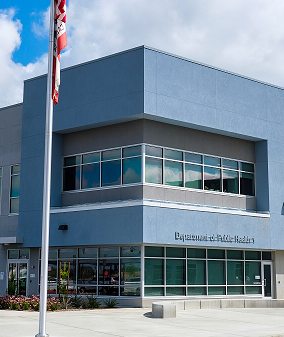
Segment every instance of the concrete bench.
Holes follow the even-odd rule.
[[[268,299],[246,299],[204,299],[188,300],[166,301],[152,302],[152,316],[155,318],[172,318],[176,317],[176,312],[179,310],[204,309],[215,309],[238,308],[284,308],[284,300]]]
[[[176,305],[170,302],[162,301],[164,302],[153,302],[152,305],[152,317],[157,318],[175,318],[176,316]]]

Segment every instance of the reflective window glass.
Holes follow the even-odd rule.
[[[141,274],[141,264],[140,259],[132,258],[122,258],[120,264],[121,268],[120,277],[120,281],[122,285],[131,286],[136,286],[140,288]]]
[[[254,174],[241,172],[240,175],[241,175],[240,180],[240,192],[241,194],[253,196],[254,194]]]
[[[20,249],[19,253],[20,259],[29,259],[29,249]]]
[[[67,157],[64,158],[64,166],[70,166],[79,165],[81,162],[81,156],[79,155],[75,156]]]
[[[114,286],[106,286],[102,287],[98,287],[98,295],[109,296],[118,296],[119,292],[118,287]]]
[[[221,189],[221,188],[220,169],[209,167],[204,167],[204,188],[205,190],[220,191]]]
[[[50,294],[56,294],[57,290],[57,261],[48,261],[48,276],[47,293]]]
[[[164,294],[164,288],[160,287],[145,287],[144,291],[144,295],[147,296],[163,296]]]
[[[100,185],[100,164],[98,163],[94,164],[82,165],[82,189],[99,187]]]
[[[114,161],[102,162],[102,186],[118,185],[121,184],[121,163],[122,162],[119,160]]]
[[[206,264],[205,260],[187,260],[187,284],[190,285],[206,285]]]
[[[18,259],[19,257],[19,250],[17,249],[10,249],[12,250],[8,250],[8,259]]]
[[[100,160],[100,153],[98,152],[93,152],[95,153],[84,154],[83,157],[83,164],[93,163],[95,162],[99,162]]]
[[[145,154],[150,156],[161,157],[162,157],[162,148],[154,146],[145,145]]]
[[[141,287],[140,283],[136,284],[134,282],[132,286],[130,285],[128,285],[124,287],[120,287],[120,296],[140,296],[140,287]]]
[[[207,251],[208,259],[224,259],[225,257],[225,250],[217,249],[208,249]]]
[[[97,248],[95,247],[86,247],[82,248],[79,248],[79,257],[82,258],[96,258],[97,256]]]
[[[243,251],[239,250],[227,250],[227,259],[231,259],[242,260],[243,258]]]
[[[173,186],[183,186],[183,166],[182,162],[178,162],[165,160],[165,184]]]
[[[153,259],[146,258],[145,261],[145,285],[163,285],[164,283],[164,260],[162,259]]]
[[[181,285],[185,284],[185,273],[186,275],[185,267],[185,263],[186,261],[182,259],[167,259],[166,262],[166,284],[169,285]]]
[[[119,255],[119,247],[113,246],[109,246],[111,247],[100,247],[99,252],[99,257],[118,257]]]
[[[11,198],[10,203],[10,213],[19,213],[19,198]]]
[[[76,260],[66,261],[65,260],[61,260],[60,262],[59,260],[59,271],[61,265],[61,273],[64,272],[68,272],[69,267],[70,265],[69,282],[69,293],[73,293],[75,292],[76,278]]]
[[[252,294],[262,294],[262,287],[260,286],[246,286],[245,289],[245,291],[247,295]]]
[[[50,248],[49,250],[48,257],[49,260],[57,259],[57,251],[59,250]]]
[[[210,260],[212,261],[207,261],[208,265],[208,284],[211,285],[225,285],[225,262],[223,261],[214,261]]]
[[[141,173],[141,157],[133,157],[135,158],[123,159],[123,184],[136,183],[141,182],[142,178]]]
[[[100,259],[99,262],[99,284],[108,285],[118,285],[119,283],[119,260],[117,259]]]
[[[260,260],[261,258],[261,252],[259,251],[245,251],[245,259],[248,260]]]
[[[246,261],[245,264],[245,283],[246,285],[250,285],[261,284],[261,264],[260,262],[250,261]]]
[[[163,257],[164,255],[164,248],[162,247],[156,247],[150,246],[146,246],[145,249],[145,256],[148,257]]]
[[[241,164],[241,168],[239,168],[243,171],[252,172],[254,172],[254,164],[242,162],[239,164]]]
[[[190,296],[196,296],[205,295],[207,294],[206,287],[188,287],[187,290],[187,295]]]
[[[233,169],[237,170],[238,168],[238,162],[233,160],[226,159],[222,159],[222,167],[226,168]]]
[[[224,287],[208,287],[208,295],[225,295],[226,293],[226,288]]]
[[[20,165],[13,165],[11,168],[11,174],[13,175],[20,174]]]
[[[123,155],[124,159],[126,157],[130,157],[137,156],[141,155],[142,151],[142,146],[140,145],[138,145],[136,146],[123,148]]]
[[[74,166],[72,167],[68,167],[63,169],[63,190],[66,191],[80,189],[80,167],[78,166]]]
[[[238,187],[239,183],[238,172],[236,171],[227,170],[223,170],[222,174],[223,180],[223,192],[231,193],[235,193],[237,194],[239,193],[239,189]]]
[[[271,252],[267,251],[263,251],[262,254],[262,259],[265,260],[272,260]]]
[[[139,246],[125,246],[121,247],[121,256],[124,257],[140,257],[141,255],[141,247]]]
[[[202,166],[198,165],[190,164],[185,164],[185,187],[198,189],[202,189],[203,188],[202,183]]]
[[[187,251],[187,257],[190,258],[206,258],[206,251],[205,249],[193,248],[188,248]]]
[[[208,156],[204,156],[204,165],[215,166],[221,167],[220,166],[220,158],[216,157]]]
[[[20,194],[20,175],[14,175],[16,176],[12,176],[11,181],[11,197],[18,197]]]
[[[166,287],[166,296],[185,296],[185,287]]]
[[[179,160],[181,161],[183,158],[183,152],[181,151],[168,149],[164,149],[164,158],[168,159]]]
[[[188,162],[200,164],[202,164],[202,155],[198,154],[191,153],[189,152],[185,152],[185,161]]]
[[[76,258],[77,256],[77,249],[75,248],[65,248],[63,249],[59,249],[59,258]]]
[[[120,149],[116,149],[104,151],[102,153],[102,160],[107,160],[120,159],[121,157],[121,149],[119,148]]]
[[[240,285],[244,284],[243,275],[244,277],[244,268],[243,270],[244,265],[242,261],[227,261],[227,284],[232,285]]]
[[[244,287],[239,286],[231,287],[233,286],[228,286],[227,289],[227,295],[243,295],[244,293]]]
[[[145,160],[145,178],[146,182],[151,183],[162,184],[162,161],[163,160],[154,158],[146,157]]]
[[[87,289],[84,289],[84,286],[96,285],[97,283],[97,264],[96,260],[78,260],[78,278],[77,283],[82,285],[78,288],[80,293],[85,293]]]
[[[178,258],[185,258],[186,252],[185,248],[181,248],[167,247],[166,250],[166,255],[167,257]]]

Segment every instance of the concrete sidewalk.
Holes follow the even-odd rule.
[[[109,336],[122,337],[126,337],[130,336],[135,337],[141,336],[146,337],[188,336],[192,337],[231,336],[276,337],[284,336],[284,309],[267,308],[249,309],[211,309],[182,311],[178,311],[176,318],[164,319],[152,319],[149,309],[131,308],[118,308],[114,309],[101,309],[73,311],[47,312],[47,332],[50,337],[104,337]],[[0,337],[34,337],[38,332],[38,322],[39,314],[35,312],[6,311],[0,310]]]

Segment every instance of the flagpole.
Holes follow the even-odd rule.
[[[41,266],[40,287],[40,302],[39,325],[39,333],[35,337],[47,337],[46,330],[46,321],[47,299],[48,264],[49,238],[50,207],[50,197],[51,175],[52,142],[53,109],[52,92],[52,75],[53,59],[54,37],[54,0],[51,0],[50,9],[50,21],[49,44],[48,66],[47,83],[46,106],[45,144],[44,171],[43,201],[42,230]]]

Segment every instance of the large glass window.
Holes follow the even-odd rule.
[[[10,213],[19,213],[19,206],[20,186],[20,165],[12,165],[11,168],[11,179],[10,198]]]
[[[151,183],[162,184],[162,160],[160,159],[150,157],[146,157],[145,160],[145,180],[147,183]]]
[[[206,167],[205,165],[204,170],[204,189],[206,190],[217,191],[221,191],[221,170],[217,168],[211,167]]]
[[[130,146],[65,157],[63,171],[63,191],[68,191],[80,189],[90,189],[117,185],[143,183],[163,184],[171,186],[190,188],[194,189],[246,195],[251,196],[255,196],[255,176],[253,163],[243,162],[236,160],[201,154],[166,148],[159,146],[144,144],[145,153],[142,152],[143,144]]]
[[[186,163],[185,166],[185,187],[198,189],[202,189],[203,188],[202,183],[202,167],[201,165],[189,164]]]
[[[182,162],[173,161],[167,160],[165,160],[165,183],[166,185],[179,186],[183,186],[183,166]]]

